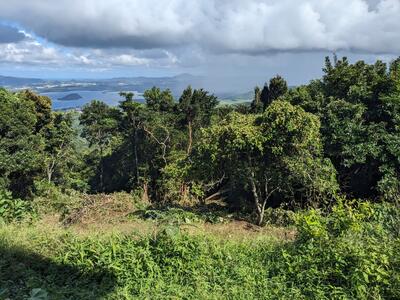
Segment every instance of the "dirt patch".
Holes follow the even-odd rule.
[[[201,234],[214,236],[223,240],[233,239],[238,240],[243,240],[263,238],[272,238],[284,241],[294,240],[295,230],[291,227],[269,225],[262,227],[257,226],[246,220],[237,218],[227,212],[226,208],[219,205],[183,208],[172,208],[164,210],[157,210],[135,201],[131,194],[124,193],[118,193],[109,195],[104,194],[90,195],[82,195],[78,201],[63,214],[50,214],[42,216],[41,220],[36,225],[51,228],[66,229],[76,234],[86,236],[94,234],[108,235],[113,233],[122,234],[135,234],[139,236],[154,234],[167,226],[178,226],[181,230],[190,234]],[[151,216],[146,218],[147,214]]]

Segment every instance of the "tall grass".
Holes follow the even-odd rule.
[[[78,238],[67,232],[39,232],[31,227],[15,234],[17,224],[0,228],[0,298],[26,299],[36,287],[48,292],[49,299],[356,299],[400,299],[400,266],[399,213],[397,207],[386,205],[372,205],[367,203],[355,206],[338,205],[328,217],[315,210],[296,215],[297,237],[294,242],[280,242],[267,239],[261,240],[232,241],[217,239],[210,236],[190,235],[180,232],[179,228],[169,227],[155,235],[139,237],[127,235],[97,236]]]

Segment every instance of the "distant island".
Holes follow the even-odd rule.
[[[65,101],[69,101],[82,99],[82,96],[77,93],[72,93],[70,94],[69,94],[63,97],[59,98],[58,99],[58,100]]]

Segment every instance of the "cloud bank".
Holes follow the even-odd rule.
[[[400,51],[400,0],[302,0],[164,0],[39,0],[35,1],[17,0],[1,0],[0,18],[17,23],[31,30],[37,35],[57,44],[70,47],[151,49],[158,48],[173,48],[185,46],[195,46],[214,53],[233,53],[256,54],[278,51],[353,50],[372,53],[391,53]]]
[[[362,59],[370,63],[378,59],[388,62],[400,54],[400,0],[56,0],[0,0],[0,73],[15,76],[25,76],[29,72],[30,76],[84,77],[155,76],[165,76],[186,73],[204,75],[209,81],[207,86],[214,90],[224,85],[226,90],[236,89],[245,91],[279,73],[287,78],[291,84],[303,83],[320,75],[324,57],[335,51],[340,55],[347,55],[351,61]]]

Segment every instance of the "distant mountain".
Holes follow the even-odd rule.
[[[22,87],[35,85],[42,84],[46,81],[45,80],[34,78],[24,78],[5,76],[1,76],[0,74],[0,86],[7,87]]]
[[[190,85],[194,88],[204,88],[213,93],[226,103],[230,102],[237,103],[250,101],[253,97],[253,92],[219,92],[210,88],[209,78],[184,73],[175,76],[167,77],[146,77],[142,76],[134,77],[120,77],[107,79],[55,80],[47,80],[32,78],[18,78],[14,77],[0,76],[0,86],[16,90],[24,88],[29,88],[39,93],[70,93],[67,96],[56,100],[78,100],[79,93],[86,92],[110,92],[133,91],[139,95],[146,90],[155,86],[161,89],[170,89],[175,98],[178,99],[185,88]]]
[[[135,91],[141,93],[150,88],[156,86],[162,89],[170,89],[175,97],[178,97],[181,93],[183,89],[190,85],[196,88],[202,87],[203,78],[199,76],[195,76],[188,74],[180,74],[180,75],[169,77],[125,77],[106,79],[57,80],[47,80],[31,78],[18,78],[14,77],[0,76],[0,86],[16,90],[24,88],[29,88],[40,93],[59,92],[65,92],[78,93],[82,91],[106,91],[110,92],[131,91]]]

